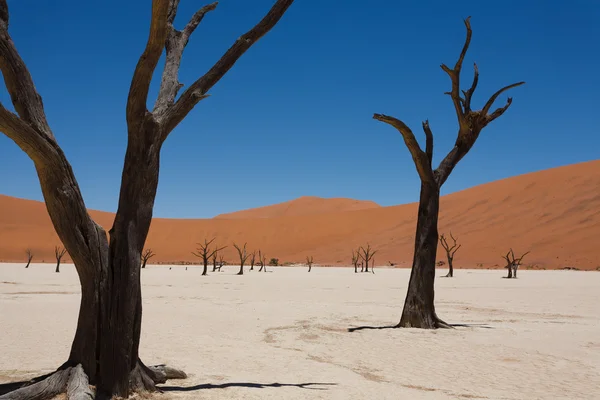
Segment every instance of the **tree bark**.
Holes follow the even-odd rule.
[[[439,190],[435,184],[422,183],[420,196],[413,263],[408,290],[400,322],[398,327],[408,327],[430,329],[438,328],[443,323],[436,316],[434,304],[434,289],[435,269],[438,235],[438,218],[440,194]]]
[[[240,269],[237,275],[243,275],[244,273],[244,263],[240,263]]]
[[[448,257],[449,272],[448,273],[446,276],[447,277],[453,277],[453,257]]]
[[[203,261],[203,269],[202,276],[206,276],[208,271],[208,261],[209,260],[205,259]]]
[[[57,260],[57,264],[56,266],[55,273],[59,273],[60,271],[60,260]]]

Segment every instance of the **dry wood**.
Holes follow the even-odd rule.
[[[458,243],[450,231],[450,236],[453,241],[452,245],[449,245],[448,241],[444,234],[440,235],[440,242],[443,248],[445,249],[447,256],[449,268],[449,273],[444,277],[453,277],[453,260],[455,254],[461,246],[456,244]]]
[[[445,156],[435,170],[432,165],[434,144],[432,131],[428,120],[424,121],[422,125],[426,141],[425,151],[423,151],[411,129],[399,119],[383,114],[374,114],[373,118],[391,125],[399,131],[411,155],[421,181],[421,187],[413,261],[408,290],[399,327],[412,327],[430,329],[449,326],[436,316],[434,304],[434,287],[438,232],[437,227],[438,221],[440,189],[458,163],[470,150],[484,127],[504,113],[512,103],[512,99],[508,98],[506,105],[490,113],[491,108],[497,97],[509,89],[525,84],[520,82],[503,87],[492,95],[481,110],[473,110],[471,100],[479,80],[479,72],[476,64],[473,82],[468,90],[462,92],[465,98],[461,97],[460,78],[463,62],[471,41],[472,31],[469,17],[464,22],[467,33],[463,47],[453,69],[442,63],[441,67],[451,79],[451,91],[447,93],[451,98],[459,126],[456,140],[453,149]]]
[[[243,247],[240,248],[236,243],[233,244],[238,253],[240,260],[240,269],[237,275],[243,275],[244,271],[244,266],[246,261],[250,255],[248,254],[246,249],[247,243],[244,243]]]

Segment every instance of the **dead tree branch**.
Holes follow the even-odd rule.
[[[27,259],[27,263],[25,267],[26,268],[28,268],[29,267],[34,255],[31,249],[26,249]]]
[[[306,261],[308,268],[308,272],[311,272],[312,267],[313,263],[313,256],[308,256],[306,257]]]
[[[517,279],[517,270],[521,264],[522,259],[531,251],[528,251],[522,255],[518,258],[516,258],[512,247],[503,258],[507,261],[507,265],[504,267],[508,269],[508,274],[505,278],[511,279],[512,278]]]
[[[204,243],[197,243],[197,248],[196,252],[192,252],[193,255],[201,259],[203,263],[203,271],[202,275],[206,277],[208,270],[208,265],[209,261],[218,251],[222,250],[228,246],[224,246],[220,248],[211,249],[211,245],[216,238],[214,238],[209,241],[205,239]]]
[[[364,261],[364,265],[365,267],[364,272],[369,272],[369,263],[374,256],[377,252],[377,251],[372,249],[369,243],[366,248],[361,246],[359,249],[359,255],[362,259]]]

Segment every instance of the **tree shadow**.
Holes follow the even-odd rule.
[[[352,332],[364,330],[371,330],[394,329],[400,329],[400,325],[389,325],[385,326],[362,326],[347,328],[348,332]],[[456,328],[474,328],[493,329],[493,327],[486,324],[447,324],[451,327]]]
[[[259,389],[270,388],[293,387],[312,390],[328,390],[328,387],[317,387],[320,386],[334,386],[338,383],[299,383],[295,384],[289,383],[280,383],[276,382],[267,384],[247,382],[227,382],[229,383],[217,384],[201,384],[187,387],[179,386],[159,386],[160,389],[166,392],[182,392],[195,391],[209,389],[224,389],[233,387],[237,387]]]

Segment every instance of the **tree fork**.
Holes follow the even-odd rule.
[[[204,7],[195,14],[181,32],[173,27],[179,0],[153,0],[149,36],[144,50],[135,68],[126,105],[126,116],[128,140],[123,170],[118,208],[109,238],[104,229],[95,223],[89,215],[72,169],[48,124],[41,97],[36,90],[32,78],[9,33],[9,13],[7,0],[0,0],[0,68],[16,114],[0,105],[0,130],[27,154],[35,166],[48,213],[58,236],[73,261],[79,277],[82,289],[79,317],[68,363],[53,375],[3,395],[1,399],[42,399],[66,392],[70,398],[88,398],[86,379],[104,396],[128,397],[134,391],[156,391],[155,384],[170,378],[186,376],[163,366],[157,369],[144,367],[138,357],[142,313],[140,275],[140,260],[150,225],[158,181],[161,147],[168,136],[217,82],[225,75],[248,49],[275,26],[294,0],[278,0],[259,23],[236,40],[217,62],[176,100],[176,95],[181,86],[177,78],[182,55],[189,38],[207,12],[216,9],[216,3]],[[153,111],[147,109],[151,80],[164,49],[167,55],[158,96]]]
[[[495,92],[480,110],[472,110],[470,101],[479,81],[479,71],[475,64],[474,78],[470,88],[462,93],[465,97],[461,97],[460,76],[463,62],[471,41],[472,32],[469,16],[464,22],[467,32],[465,42],[454,68],[450,68],[444,64],[441,65],[442,70],[447,73],[451,81],[451,92],[444,93],[450,96],[455,110],[459,126],[456,141],[453,148],[444,158],[434,171],[432,164],[434,144],[433,133],[427,120],[422,123],[426,141],[425,151],[423,151],[411,129],[399,119],[384,114],[374,114],[373,118],[390,125],[399,131],[412,158],[421,182],[421,186],[412,269],[406,298],[401,318],[398,327],[407,327],[431,329],[450,326],[438,318],[435,312],[434,297],[435,266],[438,238],[438,222],[440,189],[460,160],[470,151],[482,130],[490,123],[502,115],[512,105],[512,98],[508,98],[507,103],[503,106],[490,113],[491,107],[501,93],[525,83],[521,82],[506,86]]]

